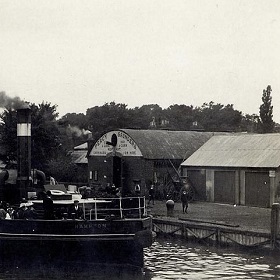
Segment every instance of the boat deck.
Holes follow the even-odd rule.
[[[141,218],[147,216],[147,211],[146,206],[145,197],[125,197],[121,198],[89,198],[85,199],[79,198],[79,204],[83,210],[83,220],[95,220],[122,219],[130,219]],[[56,214],[56,218],[60,218],[67,219],[69,218],[67,213],[69,206],[73,204],[73,200],[63,200],[55,199],[53,201]],[[43,200],[30,200],[33,204],[36,211],[38,215],[38,219],[43,219]]]

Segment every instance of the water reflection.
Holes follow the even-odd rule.
[[[220,279],[224,280],[229,279],[280,279],[280,263],[279,256],[268,252],[256,251],[244,251],[206,246],[197,244],[185,243],[181,241],[163,240],[158,239],[151,248],[145,249],[145,266],[144,273],[140,268],[128,266],[106,265],[101,265],[89,263],[65,263],[54,260],[47,264],[32,262],[32,265],[25,266],[23,262],[10,263],[8,264],[0,263],[0,280],[12,280],[16,279],[31,280],[70,279],[80,280],[85,279],[106,280],[110,279],[115,280],[143,280],[174,279],[178,280],[183,279]]]
[[[52,279],[57,280],[65,279],[69,280],[73,279],[78,280],[92,280],[90,279],[99,280],[121,280],[132,279],[136,280],[145,279],[150,279],[145,277],[142,270],[138,268],[129,266],[113,265],[92,264],[90,263],[86,264],[72,263],[74,264],[66,263],[60,266],[53,264],[40,264],[39,266],[30,268],[26,266],[15,266],[11,265],[5,266],[1,265],[0,270],[0,279],[7,280],[21,279],[22,280],[48,280]]]
[[[252,251],[248,252],[240,251],[235,251],[231,248],[226,249],[203,246],[197,244],[183,243],[179,241],[158,240],[154,243],[153,247],[145,251],[145,263],[151,279],[226,279],[280,279],[280,263],[279,256],[268,252]]]

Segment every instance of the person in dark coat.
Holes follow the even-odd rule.
[[[53,201],[51,197],[51,192],[49,191],[47,191],[46,195],[43,200],[44,215],[44,219],[47,220],[55,219],[54,218],[54,206]]]
[[[149,199],[148,203],[149,205],[152,200],[153,204],[154,206],[154,196],[155,194],[154,185],[151,185],[151,186],[149,190]]]
[[[3,220],[1,219],[6,219],[7,213],[5,209],[4,208],[3,204],[1,202],[0,204],[0,219]]]
[[[26,208],[23,215],[24,219],[35,219],[37,218],[37,214],[35,208],[34,210],[33,203],[31,202],[27,203],[26,204]]]
[[[182,207],[183,213],[187,213],[188,205],[188,196],[187,191],[183,188],[182,187],[180,194],[181,192],[180,196],[181,196]]]
[[[79,205],[79,201],[75,199],[74,204],[70,205],[68,212],[68,214],[69,218],[76,219],[82,219],[83,214],[83,210],[82,209]]]
[[[25,212],[27,208],[26,205],[26,203],[21,203],[16,213],[16,219],[25,219]]]
[[[138,183],[135,185],[135,189],[134,192],[135,190],[135,195],[138,196],[142,195],[141,194],[141,188],[139,184]]]

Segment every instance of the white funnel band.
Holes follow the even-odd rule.
[[[31,136],[31,124],[29,123],[18,123],[17,126],[17,136]]]

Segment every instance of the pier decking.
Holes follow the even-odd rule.
[[[275,234],[275,226],[278,228],[279,224],[272,222],[272,209],[268,208],[263,208],[222,204],[203,202],[194,202],[189,205],[188,213],[182,213],[181,203],[175,203],[173,214],[167,213],[166,205],[164,201],[156,201],[155,205],[151,206],[150,212],[153,216],[153,230],[158,234],[178,236],[188,240],[196,240],[208,244],[221,244],[233,246],[248,247],[254,248],[259,247],[274,249],[280,252],[278,229]],[[279,216],[279,212],[275,214]]]

